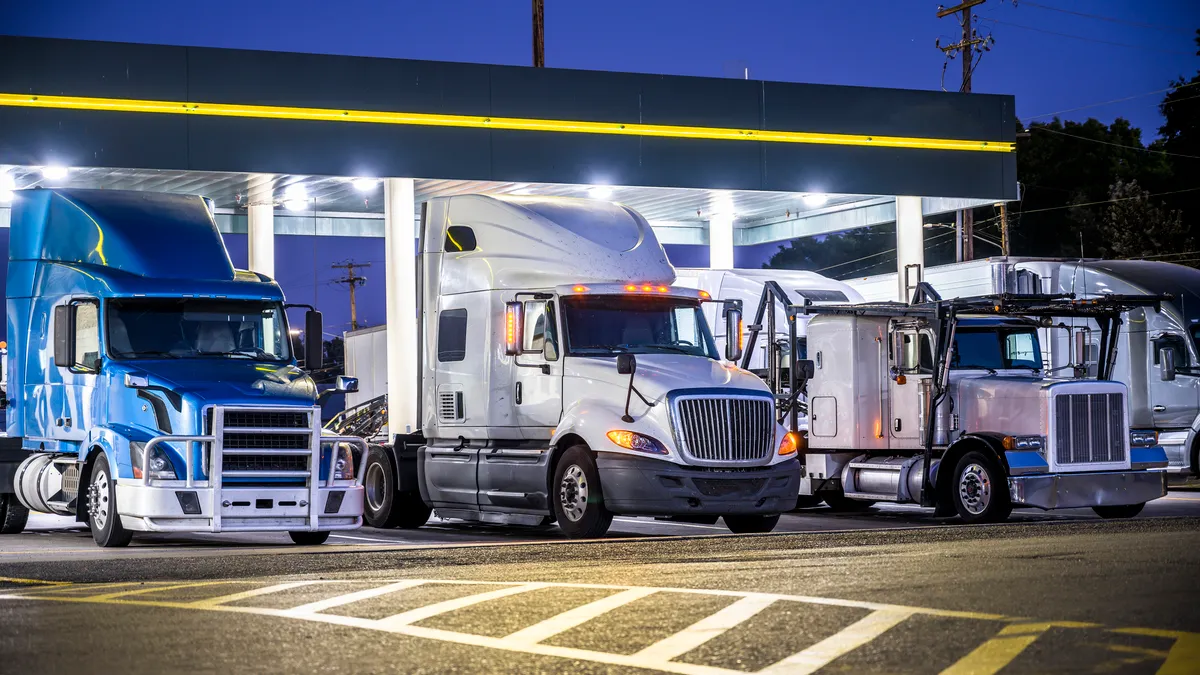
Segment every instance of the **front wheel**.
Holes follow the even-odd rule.
[[[724,515],[725,526],[732,532],[736,534],[761,533],[771,532],[776,526],[780,518],[779,514],[773,515]]]
[[[586,446],[576,445],[568,449],[560,458],[555,467],[551,493],[552,508],[559,526],[569,538],[597,538],[603,536],[611,525],[613,514],[605,508],[601,483],[594,458]]]
[[[17,534],[23,531],[28,519],[29,511],[17,498],[15,494],[0,495],[0,534]]]
[[[372,446],[368,452],[364,474],[364,520],[368,525],[378,528],[393,528],[414,529],[425,525],[433,510],[423,502],[418,491],[401,492],[396,489],[396,470],[390,455],[383,447]]]
[[[1138,515],[1144,509],[1145,503],[1140,504],[1108,506],[1096,506],[1092,508],[1095,513],[1102,518],[1109,519],[1114,519],[1131,518]]]
[[[300,545],[320,545],[326,542],[330,535],[330,531],[292,531],[288,533],[294,543]]]
[[[1001,522],[1007,519],[1013,509],[1009,496],[1004,472],[993,459],[978,451],[969,451],[957,462],[950,497],[955,508],[961,519],[967,523],[990,523]]]
[[[123,547],[129,544],[132,538],[132,533],[123,527],[117,507],[116,494],[116,484],[106,455],[102,452],[93,464],[87,496],[88,522],[95,542],[102,547]]]

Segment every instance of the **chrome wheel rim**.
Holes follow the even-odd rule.
[[[986,469],[977,463],[972,463],[965,467],[960,477],[958,488],[961,502],[969,513],[976,516],[982,513],[988,508],[991,499],[992,483],[989,475]]]
[[[368,506],[374,511],[378,511],[383,508],[386,483],[383,469],[379,463],[370,463],[367,468],[364,480],[364,485]]]
[[[110,506],[110,481],[105,470],[97,470],[93,476],[88,494],[88,508],[93,523],[97,530],[103,530],[108,521]]]
[[[561,507],[565,516],[572,522],[577,522],[582,519],[587,509],[588,483],[586,476],[581,468],[577,465],[572,465],[567,468],[562,477],[559,490]]]

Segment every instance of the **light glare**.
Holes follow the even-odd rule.
[[[62,180],[67,178],[69,174],[69,170],[67,167],[59,166],[45,166],[41,168],[41,174],[44,179],[49,180]]]
[[[353,181],[353,187],[360,192],[369,192],[374,190],[380,181],[374,178],[365,178],[358,178]]]
[[[806,206],[816,208],[824,205],[829,201],[829,196],[821,193],[812,193],[803,195],[802,200]]]
[[[603,200],[611,198],[613,191],[611,187],[600,185],[602,186],[594,186],[589,189],[588,193],[591,198]]]

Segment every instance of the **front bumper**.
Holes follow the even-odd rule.
[[[363,486],[351,484],[320,487],[316,492],[316,509],[310,509],[311,493],[309,487],[255,487],[239,488],[226,485],[219,489],[220,503],[213,500],[216,489],[200,482],[188,488],[182,480],[176,485],[144,486],[141,481],[120,480],[116,487],[122,525],[127,529],[135,531],[168,532],[299,531],[325,531],[354,529],[362,526]]]
[[[597,461],[606,508],[615,513],[629,515],[693,515],[776,514],[793,510],[797,500],[801,472],[799,460],[793,459],[771,466],[743,470],[701,469],[659,460],[612,453],[599,453]]]
[[[1167,473],[1162,470],[1128,471],[1044,474],[1032,474],[1013,476],[1008,479],[1011,500],[1015,505],[1031,506],[1047,510],[1054,509],[1142,504],[1166,495],[1167,491]]]

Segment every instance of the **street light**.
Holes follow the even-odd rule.
[[[69,174],[69,170],[67,167],[59,166],[43,166],[40,171],[43,178],[52,181],[57,181],[66,179]]]

